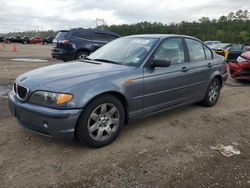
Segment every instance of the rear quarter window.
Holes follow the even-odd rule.
[[[206,53],[206,59],[209,60],[213,58],[212,52],[209,48],[204,45],[205,55]]]

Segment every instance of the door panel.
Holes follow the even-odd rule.
[[[190,62],[188,74],[188,94],[190,98],[202,97],[206,91],[207,87],[207,84],[211,74],[210,70],[211,68],[207,65],[211,62],[207,60],[202,60],[204,61]]]
[[[189,67],[186,67],[187,63],[184,63],[186,57],[183,46],[183,42],[181,38],[176,37],[174,38],[169,38],[161,43],[156,51],[153,56],[153,60],[162,60],[171,61],[171,65],[168,67],[155,67],[149,66],[144,68],[144,111],[155,111],[182,103],[184,103],[187,96],[187,80],[188,78],[186,73]]]
[[[179,64],[180,65],[172,65],[169,67],[159,67],[154,69],[152,68],[145,68],[144,71],[144,106],[143,106],[145,111],[152,111],[171,106],[179,104],[185,102],[185,98],[187,97],[187,76],[186,72],[183,72],[182,69],[183,65]]]
[[[212,54],[211,50],[210,50],[199,41],[192,39],[185,39],[190,58],[188,76],[188,95],[191,101],[193,98],[193,100],[197,99],[198,100],[204,97],[207,87],[207,83],[210,77],[211,73],[211,67],[213,66],[212,59]]]

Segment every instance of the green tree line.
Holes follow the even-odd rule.
[[[203,17],[196,21],[191,22],[183,21],[179,23],[164,24],[159,22],[149,23],[151,22],[143,22],[132,24],[127,24],[106,26],[105,28],[121,35],[122,36],[137,34],[157,33],[162,34],[175,34],[190,35],[198,38],[204,41],[207,40],[218,40],[224,42],[242,43],[246,44],[250,44],[250,15],[248,10],[240,11],[230,13],[226,16],[222,16],[218,19],[213,19],[211,20],[207,17]]]
[[[158,22],[151,23],[146,21],[138,23],[130,24],[115,25],[105,26],[101,26],[100,28],[106,29],[114,32],[122,36],[137,34],[147,34],[151,33],[166,34],[175,34],[190,35],[198,38],[204,41],[207,40],[218,40],[222,42],[241,43],[250,45],[250,14],[248,10],[240,10],[236,12],[230,12],[227,16],[222,16],[217,19],[211,19],[208,17],[203,17],[196,21],[191,22],[183,21],[179,23],[175,23],[165,24]],[[38,37],[55,36],[58,31],[48,30],[50,31],[41,31],[37,32],[35,31],[19,32],[15,32],[4,34],[4,36],[11,36],[15,35],[26,36],[40,36]]]

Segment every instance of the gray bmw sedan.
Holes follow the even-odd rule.
[[[193,37],[178,35],[165,35],[150,34],[129,36],[117,39],[100,48],[85,59],[40,68],[20,75],[13,84],[13,89],[9,94],[9,105],[11,113],[15,116],[22,127],[43,135],[68,139],[75,137],[81,142],[91,147],[102,147],[114,141],[129,120],[169,109],[199,102],[206,106],[214,106],[219,98],[220,90],[227,78],[227,67],[224,58],[214,53],[201,41]]]

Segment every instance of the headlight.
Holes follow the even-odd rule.
[[[239,63],[244,62],[246,62],[246,59],[245,59],[240,56],[237,58],[237,62]]]
[[[62,93],[58,93],[43,91],[35,91],[31,96],[29,100],[30,103],[46,106],[55,106],[65,104],[65,103],[70,101],[73,97],[73,95],[69,94]]]

